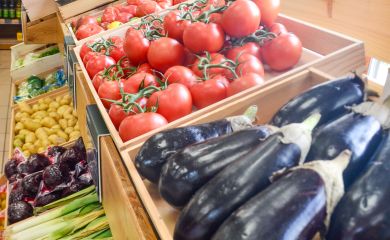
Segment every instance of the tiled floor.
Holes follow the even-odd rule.
[[[8,122],[10,117],[9,110],[9,105],[11,84],[11,80],[9,71],[10,67],[10,51],[6,50],[0,50],[0,173],[3,169],[3,161],[8,155],[8,144],[5,144],[8,142],[7,138],[9,138]]]

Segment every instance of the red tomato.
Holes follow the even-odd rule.
[[[226,57],[234,61],[236,61],[238,56],[241,54],[247,53],[253,55],[259,59],[261,58],[261,49],[259,43],[249,42],[241,46],[236,46],[228,50],[226,54]]]
[[[146,73],[153,74],[153,70],[151,66],[149,65],[151,64],[146,63],[142,63],[144,64],[139,65],[136,71],[136,73]]]
[[[83,61],[85,55],[89,52],[90,52],[93,50],[89,47],[95,43],[95,40],[90,40],[88,41],[82,45],[82,47],[80,49],[80,57]]]
[[[227,95],[228,97],[233,95],[250,88],[254,86],[263,84],[264,82],[263,78],[259,75],[255,73],[248,73],[246,75],[234,80],[229,86],[227,90]]]
[[[129,5],[133,5],[137,6],[144,0],[127,0],[127,4]]]
[[[109,48],[108,51],[109,56],[113,58],[115,61],[119,61],[121,58],[125,57],[125,53],[123,49],[123,41],[121,37],[117,36],[113,36],[106,39],[109,41],[114,45]]]
[[[183,35],[183,40],[184,44],[188,49],[194,53],[199,54],[205,51],[207,51],[211,53],[220,51],[224,44],[225,39],[225,35],[220,25],[213,23],[208,24],[201,22],[195,22],[185,28]]]
[[[221,68],[217,67],[219,68],[210,68],[206,71],[207,75],[211,77],[211,76],[219,74],[231,76],[225,68]],[[217,53],[213,53],[209,56],[211,57],[211,60],[210,64],[220,64],[226,60],[225,56],[221,54]],[[193,65],[192,68],[192,70],[195,74],[196,75],[200,77],[204,77],[203,74],[203,70],[199,69],[198,65],[199,65],[200,60],[198,58]]]
[[[268,27],[271,26],[277,17],[279,13],[280,7],[280,0],[253,0],[253,2],[257,5],[260,10],[262,15],[261,18],[261,23]]]
[[[224,12],[222,16],[222,26],[224,31],[229,35],[233,37],[243,37],[253,33],[257,30],[260,24],[261,15],[259,9],[253,1],[247,0],[237,0],[227,8]]]
[[[209,22],[218,24],[222,26],[222,14],[220,13],[213,13],[211,14],[210,15]]]
[[[195,106],[199,109],[206,107],[223,99],[227,98],[227,90],[229,83],[225,77],[221,75],[217,75],[208,80],[199,82],[191,87],[190,91],[192,96],[194,106]]]
[[[129,22],[129,20],[134,16],[130,13],[125,12],[121,12],[117,15],[116,20],[116,21],[123,22],[121,23],[125,23]]]
[[[76,32],[75,35],[78,40],[80,40],[96,34],[101,32],[105,30],[97,24],[86,24],[81,26],[80,26]]]
[[[182,66],[172,66],[174,67],[170,67],[165,73],[164,76],[167,80],[169,84],[175,83],[179,83],[185,85],[188,89],[197,82],[197,78],[195,74],[189,68]]]
[[[121,77],[127,76],[132,73],[137,69],[135,67],[131,65],[127,57],[125,57],[125,58],[121,60],[120,65],[121,69],[122,67],[123,72],[123,76],[118,76]]]
[[[135,5],[125,5],[127,6],[121,5],[117,5],[117,9],[122,13],[128,13],[132,15],[133,16],[135,16],[137,6]]]
[[[239,64],[236,69],[236,72],[238,76],[243,76],[248,74],[249,73],[255,73],[261,76],[262,77],[264,77],[264,69],[262,64],[260,60],[254,56],[250,54],[243,54],[238,58],[238,62]]]
[[[184,60],[184,61],[183,65],[185,66],[189,66],[189,67],[193,65],[197,59],[197,56],[189,50],[186,47],[184,50],[185,55]]]
[[[101,56],[102,54],[98,52],[89,52],[84,56],[83,61],[84,65],[86,66],[86,65],[90,59],[94,58],[98,56]]]
[[[94,57],[96,58],[92,58],[87,62],[86,67],[86,69],[90,77],[93,78],[97,73],[106,68],[107,68],[116,63],[114,59],[108,56],[102,55],[98,56]]]
[[[148,61],[151,66],[159,71],[164,72],[169,68],[176,65],[182,65],[184,61],[184,47],[177,40],[167,37],[163,37],[156,40],[152,41],[149,48],[147,56]]]
[[[189,114],[192,110],[192,100],[190,91],[184,85],[177,83],[172,83],[174,84],[168,85],[167,89],[153,93],[149,99],[147,106],[150,108],[156,106],[158,101],[158,106],[157,113],[162,115],[170,122]]]
[[[275,23],[270,27],[270,31],[278,35],[282,33],[286,33],[288,32],[286,28],[283,24],[279,23]]]
[[[122,122],[119,127],[119,134],[123,142],[125,142],[153,130],[161,127],[169,123],[167,121],[161,114],[150,112],[145,112],[147,113],[142,113],[126,117]]]
[[[278,71],[282,71],[287,70],[291,68],[298,63],[301,56],[302,50],[302,44],[298,37],[291,33],[283,33],[278,36],[272,40],[268,41],[263,45],[262,56],[265,62],[269,65],[272,70]]]
[[[132,107],[132,111],[134,112],[128,111],[130,112],[125,112],[122,105],[112,104],[110,107],[109,112],[109,116],[114,125],[116,129],[119,129],[119,127],[121,123],[126,117],[130,115],[134,115],[135,113],[139,113],[139,111],[137,107]],[[146,106],[147,102],[147,99],[143,97],[144,98],[141,98],[136,101],[142,108]]]
[[[105,70],[103,70],[101,71],[93,77],[92,82],[94,87],[97,92],[99,88],[102,83],[107,80],[104,76],[103,76],[105,72]]]
[[[176,5],[187,1],[188,0],[173,0],[173,5]]]
[[[164,24],[163,24],[165,32],[167,33],[168,37],[173,38],[180,42],[183,42],[183,33],[185,28],[191,24],[190,21],[186,20],[181,20],[179,14],[181,13],[178,11],[170,11],[164,18]]]
[[[140,72],[142,73],[137,73],[133,75],[127,79],[123,81],[123,89],[125,93],[129,93],[133,94],[139,92],[142,83],[143,81],[143,87],[152,86],[150,85],[156,86],[158,85],[155,76],[151,74],[147,73],[144,73]]]
[[[108,109],[112,103],[104,99],[114,100],[117,100],[121,98],[119,82],[117,81],[103,81],[98,90],[98,94],[104,106]]]
[[[140,17],[148,15],[156,12],[161,11],[161,7],[159,6],[157,2],[150,0],[144,0],[137,6],[136,15],[134,16]]]
[[[103,12],[103,14],[101,18],[101,22],[106,22],[110,23],[115,21],[119,13],[119,10],[117,8],[113,7],[107,7]]]
[[[160,9],[168,9],[166,8],[172,7],[172,1],[166,0],[164,1],[158,1],[158,5],[162,8]]]
[[[91,16],[82,16],[84,17],[80,17],[77,21],[76,28],[77,30],[80,26],[88,24],[93,24],[98,25],[97,19],[95,17]]]
[[[132,28],[129,28],[126,33],[123,46],[125,53],[132,64],[137,65],[143,63],[147,61],[147,55],[150,43],[148,39],[145,38],[143,32],[140,30],[136,30]]]

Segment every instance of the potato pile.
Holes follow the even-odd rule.
[[[58,96],[54,99],[50,98],[39,99],[37,103],[30,105],[25,102],[17,103],[18,109],[15,115],[15,128],[14,126],[15,135],[13,145],[15,147],[21,148],[26,156],[28,156],[33,153],[44,152],[48,146],[56,145],[75,140],[80,137],[80,133],[76,111],[73,110],[73,104],[69,95],[68,94],[63,96]]]

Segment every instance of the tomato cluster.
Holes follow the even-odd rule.
[[[75,37],[79,40],[89,37],[108,29],[112,29],[117,27],[124,23],[126,23],[133,19],[138,17],[142,17],[162,10],[172,6],[177,3],[173,0],[127,0],[127,5],[120,4],[112,6],[105,8],[101,17],[89,16],[83,16],[77,19],[72,22],[72,26],[75,32]]]
[[[274,22],[278,14],[279,0],[239,0],[227,2],[223,0],[198,0],[192,3],[183,3],[162,18],[150,15],[143,18],[139,25],[128,29],[124,38],[115,36],[107,39],[87,42],[81,47],[80,55],[97,92],[108,112],[123,141],[129,140],[184,116],[192,112],[194,108],[200,109],[252,87],[264,83],[265,68],[271,71],[285,71],[297,64],[302,53],[302,44],[297,36],[288,32],[284,25]]]

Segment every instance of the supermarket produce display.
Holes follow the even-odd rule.
[[[93,2],[77,0],[70,3],[57,3],[58,11],[55,18],[65,35],[65,43],[19,44],[11,49],[11,86],[9,153],[4,160],[4,175],[0,182],[0,239],[159,239],[166,240],[269,239],[384,240],[390,238],[388,172],[390,101],[387,91],[369,81],[357,69],[365,64],[363,42],[280,14],[280,0],[128,0]],[[73,14],[67,6],[80,6],[79,15]],[[49,18],[44,17],[39,22],[47,25]]]

